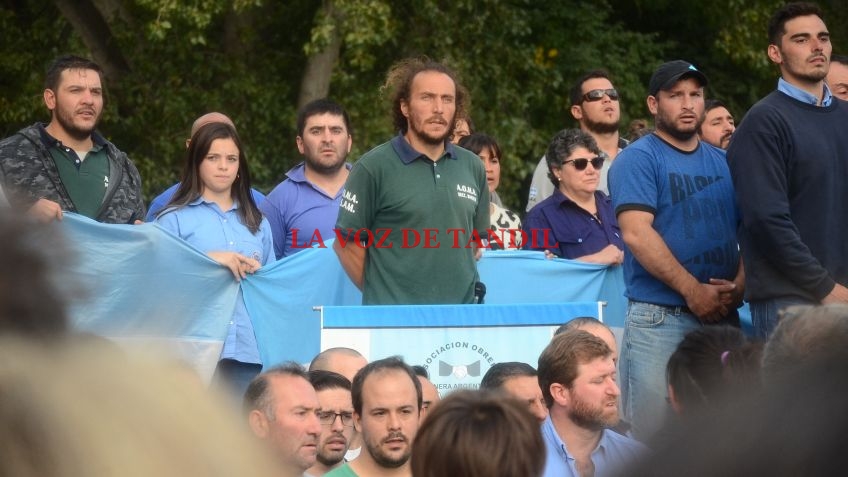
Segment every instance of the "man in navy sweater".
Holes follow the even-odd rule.
[[[780,67],[781,75],[777,89],[753,106],[732,138],[727,154],[743,222],[739,235],[747,279],[746,298],[750,303],[753,322],[759,336],[767,337],[777,324],[779,310],[793,304],[848,303],[848,207],[848,104],[834,99],[825,81],[832,51],[830,36],[818,5],[807,3],[791,3],[774,13],[769,24],[768,58]]]

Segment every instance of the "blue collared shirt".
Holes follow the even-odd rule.
[[[148,208],[148,212],[145,219],[145,222],[151,222],[155,221],[156,217],[168,204],[179,187],[181,183],[177,182],[152,200]],[[252,188],[251,189],[251,193],[255,203],[259,208],[266,197],[260,192]]]
[[[156,222],[170,232],[184,240],[200,251],[206,253],[213,251],[232,251],[256,259],[263,265],[274,262],[274,257],[272,236],[268,220],[263,218],[259,231],[254,235],[239,219],[237,212],[238,204],[234,204],[228,211],[222,211],[215,202],[206,201],[201,197],[187,205],[171,211],[167,211],[157,218]],[[221,357],[232,359],[245,363],[261,363],[252,324],[244,303],[241,290],[238,296]]]
[[[334,228],[344,188],[340,188],[334,196],[329,195],[306,178],[304,163],[300,163],[286,173],[287,178],[273,189],[266,198],[260,209],[268,220],[274,237],[275,253],[278,259],[296,253],[309,246],[310,242],[314,240],[322,242],[335,238]],[[350,170],[351,164],[345,164],[346,169]]]
[[[819,98],[814,95],[795,86],[787,82],[781,77],[778,82],[777,90],[796,100],[813,105],[819,106]],[[821,107],[827,107],[832,103],[833,97],[827,83],[823,83],[824,89],[823,100],[822,98]]]
[[[627,466],[636,462],[645,456],[648,451],[647,447],[635,440],[605,429],[598,445],[591,455],[595,470],[594,477],[602,477],[619,475]],[[565,444],[559,436],[549,415],[541,426],[542,434],[546,449],[546,463],[543,477],[581,477],[576,468],[576,460],[567,450]]]
[[[523,226],[528,238],[524,245],[524,249],[541,251],[549,250],[560,258],[573,259],[599,252],[611,244],[624,251],[624,244],[609,197],[598,191],[594,192],[597,209],[597,217],[579,206],[563,194],[560,190],[556,189],[551,196],[539,203],[527,214]],[[551,231],[546,237],[545,230]]]

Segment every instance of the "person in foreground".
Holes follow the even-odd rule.
[[[845,397],[848,393],[848,306],[840,304],[814,306],[794,306],[786,309],[763,350],[762,385],[760,389],[748,387],[730,393],[727,405],[719,409],[702,409],[697,420],[680,420],[673,428],[669,439],[641,464],[631,467],[621,475],[668,477],[759,476],[778,477],[844,475],[844,436],[848,420],[848,413],[843,412]]]
[[[249,385],[244,396],[243,404],[250,429],[255,436],[266,444],[266,448],[276,457],[282,477],[306,477],[305,471],[314,465],[319,451],[320,436],[322,428],[320,419],[321,407],[316,393],[305,370],[298,364],[289,362],[272,368],[256,377]]]
[[[452,393],[433,410],[428,419],[420,428],[413,447],[411,464],[413,477],[464,477],[507,476],[540,477],[544,468],[545,449],[537,426],[525,406],[512,399],[504,399],[502,395],[493,391],[460,390]]]
[[[315,389],[320,407],[318,415],[322,428],[319,440],[316,461],[306,472],[313,477],[319,477],[343,464],[353,435],[353,413],[350,381],[342,375],[330,371],[315,370],[307,372],[311,383]]]
[[[493,364],[483,377],[480,384],[480,389],[499,393],[504,397],[524,403],[538,422],[544,422],[548,414],[547,408],[539,384],[537,371],[527,363],[519,362],[501,362]]]
[[[648,450],[643,444],[608,429],[619,422],[619,389],[616,383],[616,367],[611,349],[599,338],[583,330],[570,330],[555,336],[539,357],[538,369],[540,386],[549,409],[549,416],[542,425],[542,433],[547,453],[544,477],[578,477],[615,475],[630,464],[643,457]]]
[[[362,434],[363,450],[357,458],[324,475],[331,477],[411,477],[410,457],[419,422],[422,399],[421,385],[413,370],[398,357],[389,357],[369,363],[355,375],[352,386],[355,429]]]

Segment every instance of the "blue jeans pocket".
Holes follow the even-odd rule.
[[[662,325],[665,320],[666,314],[662,308],[650,304],[635,302],[629,302],[628,305],[626,326],[642,328],[649,328]]]

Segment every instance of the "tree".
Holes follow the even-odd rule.
[[[668,45],[651,32],[637,32],[612,17],[614,11],[607,0],[588,2],[572,0],[544,4],[528,0],[417,0],[344,0],[265,2],[257,0],[177,2],[170,0],[87,0],[80,2],[33,0],[0,6],[4,55],[0,61],[4,82],[0,123],[6,136],[26,124],[47,117],[40,99],[43,66],[59,53],[72,52],[95,58],[107,67],[107,110],[100,129],[130,155],[140,169],[148,198],[174,182],[181,171],[185,135],[196,116],[217,109],[234,118],[246,146],[256,186],[265,191],[281,180],[285,171],[300,160],[294,144],[296,105],[326,94],[341,102],[349,110],[354,127],[354,158],[394,134],[380,86],[390,65],[405,56],[425,54],[456,67],[473,97],[472,114],[479,128],[497,137],[506,153],[500,195],[518,211],[527,197],[521,186],[557,129],[575,126],[566,110],[569,82],[590,68],[607,67],[623,95],[624,118],[644,116],[644,87],[654,62]]]

